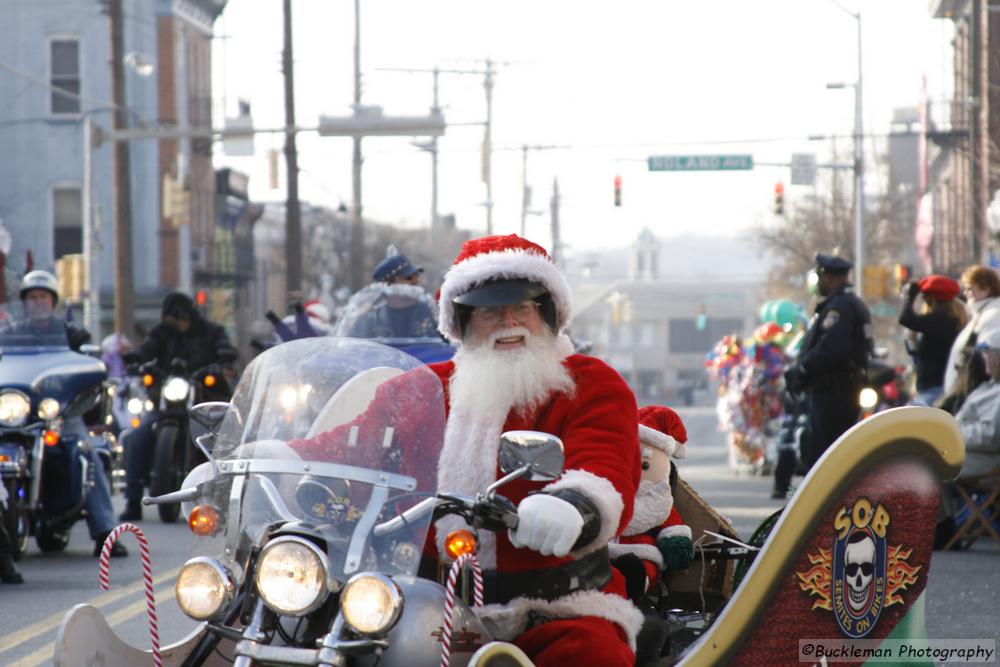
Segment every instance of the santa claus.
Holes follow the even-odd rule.
[[[626,579],[628,595],[633,599],[638,599],[654,589],[665,569],[686,569],[693,558],[692,534],[674,505],[671,488],[676,475],[676,469],[671,458],[685,458],[687,436],[685,427],[678,414],[667,406],[644,406],[639,411],[639,437],[642,465],[642,476],[636,497],[632,519],[619,538],[609,546],[613,565],[623,573]]]
[[[442,385],[407,395],[429,395],[444,388],[447,407],[445,437],[438,464],[436,488],[474,497],[503,475],[497,466],[500,435],[507,430],[536,430],[556,435],[564,442],[564,474],[550,483],[516,480],[500,490],[517,507],[517,529],[496,533],[482,531],[478,536],[478,557],[484,570],[486,606],[477,611],[496,638],[515,642],[538,666],[632,665],[642,615],[626,597],[624,577],[610,565],[608,545],[629,522],[640,475],[637,408],[633,394],[619,374],[598,359],[574,353],[564,330],[571,317],[570,290],[564,276],[541,247],[516,235],[479,238],[466,242],[440,288],[440,332],[459,347],[451,361],[430,365]],[[444,558],[444,539],[453,529],[468,528],[463,517],[449,516],[437,521],[430,550]],[[307,440],[290,443],[296,451],[339,446],[343,427]],[[419,420],[403,419],[397,424],[401,442],[419,443]],[[425,416],[420,406],[393,406],[395,414]],[[403,374],[393,381],[426,381],[426,374]]]
[[[479,238],[466,242],[442,283],[440,301],[440,333],[461,346],[452,361],[431,366],[445,386],[449,405],[445,442],[439,464],[438,487],[475,495],[500,477],[497,461],[500,434],[506,430],[531,429],[559,435],[565,446],[565,473],[551,484],[520,480],[503,487],[502,493],[518,506],[518,528],[506,534],[481,534],[479,558],[486,570],[488,604],[482,615],[503,638],[513,640],[538,665],[632,665],[641,615],[626,598],[623,577],[610,566],[607,545],[629,521],[640,472],[635,398],[617,372],[597,359],[572,353],[572,344],[563,332],[571,317],[570,289],[564,276],[541,247],[516,235]],[[465,520],[449,516],[436,524],[438,540]]]

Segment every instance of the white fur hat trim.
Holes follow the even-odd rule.
[[[639,436],[640,444],[650,446],[664,452],[669,456],[676,458],[685,458],[686,454],[686,448],[685,444],[679,442],[673,437],[640,423],[639,428]]]
[[[452,266],[446,274],[440,291],[439,310],[439,331],[453,342],[461,342],[461,335],[453,299],[477,285],[496,279],[526,279],[543,285],[550,293],[556,306],[558,332],[562,331],[571,318],[571,290],[562,271],[546,256],[520,249],[510,249],[476,255]]]

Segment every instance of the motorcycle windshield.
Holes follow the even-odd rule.
[[[234,566],[233,572],[245,571],[246,559],[254,547],[263,546],[275,531],[313,535],[326,545],[330,577],[343,581],[359,571],[376,569],[387,574],[416,574],[431,515],[408,521],[388,535],[375,529],[436,492],[438,456],[443,442],[445,415],[442,385],[436,375],[417,360],[398,350],[369,341],[333,338],[307,338],[277,346],[261,354],[246,368],[218,433],[214,452],[219,472],[202,486],[200,503],[210,505],[220,516],[217,530],[194,546],[203,555],[212,553]]]
[[[21,319],[0,330],[0,353],[25,354],[69,350],[65,321],[54,316],[44,320],[37,320]]]

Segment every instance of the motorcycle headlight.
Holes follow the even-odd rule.
[[[351,578],[344,587],[341,596],[341,611],[347,624],[358,633],[368,635],[385,633],[396,623],[402,611],[403,601],[401,592],[396,584],[387,576],[376,573],[361,573]]]
[[[0,425],[8,427],[16,427],[22,425],[26,420],[30,412],[30,402],[27,396],[21,392],[15,390],[11,390],[0,393]]]
[[[50,420],[55,418],[59,415],[60,409],[60,405],[57,400],[50,398],[45,398],[39,403],[38,414],[39,418],[46,420]]]
[[[180,402],[186,400],[190,389],[190,384],[186,379],[179,377],[169,377],[165,383],[162,391],[165,399],[172,402]]]
[[[198,557],[190,560],[181,568],[175,587],[176,599],[181,610],[190,617],[196,620],[207,620],[216,617],[227,608],[233,597],[235,589],[234,579],[225,567],[213,559]]]
[[[141,414],[143,410],[143,400],[135,397],[129,399],[126,406],[129,413],[135,415]]]
[[[258,560],[255,577],[257,588],[268,607],[281,614],[293,616],[304,616],[324,603],[329,591],[326,585],[327,556],[312,544],[290,536],[275,539],[263,549]]]
[[[859,392],[859,396],[858,398],[860,407],[867,410],[875,407],[878,403],[878,394],[872,387],[865,387]]]

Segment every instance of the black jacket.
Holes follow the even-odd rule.
[[[815,316],[807,333],[799,358],[798,365],[804,373],[804,383],[811,389],[835,389],[843,391],[851,391],[863,381],[863,374],[873,347],[870,312],[867,307],[848,287],[844,286],[818,304]]]
[[[171,360],[179,358],[186,362],[188,370],[192,372],[214,363],[235,359],[236,352],[222,327],[195,314],[188,331],[182,334],[162,323],[155,325],[137,350],[138,361],[144,362],[156,359],[156,367],[164,373],[169,372]]]
[[[916,386],[918,391],[943,386],[945,372],[952,345],[960,330],[959,321],[951,314],[943,310],[934,310],[922,315],[915,314],[913,304],[916,297],[916,293],[910,293],[905,300],[899,318],[899,324],[920,334],[915,348],[909,351],[913,359],[917,377]]]

